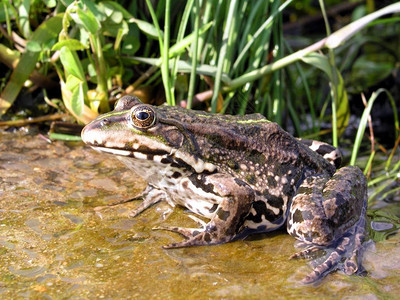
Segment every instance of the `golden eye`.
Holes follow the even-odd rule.
[[[154,110],[149,107],[144,105],[141,105],[134,108],[131,113],[131,119],[134,126],[141,128],[146,128],[150,127],[155,123],[156,119]]]

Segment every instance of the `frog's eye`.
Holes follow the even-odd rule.
[[[131,113],[131,119],[134,126],[140,128],[146,128],[150,127],[155,123],[156,119],[155,113],[153,109],[147,106],[141,105],[139,106],[134,108]]]

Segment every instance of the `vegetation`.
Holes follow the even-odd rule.
[[[397,107],[390,87],[382,82],[396,74],[399,62],[398,45],[400,2],[375,10],[373,1],[355,7],[347,25],[332,33],[328,20],[329,15],[322,0],[317,11],[306,1],[300,4],[292,0],[281,1],[193,0],[133,1],[55,0],[2,0],[0,7],[0,61],[8,67],[1,75],[0,115],[9,120],[29,116],[30,103],[17,104],[16,99],[24,99],[26,91],[40,99],[35,108],[42,107],[45,113],[67,112],[84,125],[101,113],[109,111],[115,101],[125,94],[135,94],[144,101],[159,104],[165,101],[169,104],[206,109],[214,112],[240,114],[258,112],[307,138],[313,138],[332,133],[332,143],[336,146],[346,142],[345,129],[354,125],[350,121],[350,103],[364,99],[365,107],[356,134],[350,163],[355,164],[360,153],[369,147],[369,158],[361,165],[369,176],[377,152],[389,157],[380,174],[370,181],[376,188],[370,199],[399,194],[400,188],[396,185],[400,172],[400,162],[395,159],[400,139]],[[326,35],[318,40],[282,34],[288,18],[296,19],[302,13],[323,13]],[[388,102],[391,111],[393,138],[388,144],[392,151],[375,139],[370,113],[376,100]],[[364,132],[368,124],[369,136]],[[368,147],[367,135],[371,141]],[[332,124],[327,129],[327,121]]]

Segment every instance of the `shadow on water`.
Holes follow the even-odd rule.
[[[177,234],[161,231],[151,231],[152,227],[159,225],[194,226],[183,209],[176,208],[172,211],[168,205],[163,203],[153,207],[134,219],[128,218],[129,211],[138,205],[136,201],[99,210],[93,208],[118,200],[131,198],[141,191],[146,184],[110,156],[99,154],[79,144],[69,145],[59,142],[49,143],[37,136],[24,136],[0,132],[0,298],[43,298],[47,299],[72,298],[129,298],[182,299],[189,295],[193,298],[273,298],[318,298],[322,297],[349,298],[397,298],[400,292],[400,234],[392,235],[389,239],[370,246],[364,256],[364,266],[368,272],[367,277],[347,276],[337,273],[331,274],[317,286],[303,286],[299,282],[311,269],[305,261],[287,259],[296,251],[293,239],[283,231],[255,236],[246,240],[215,246],[165,250],[160,246],[182,239]]]

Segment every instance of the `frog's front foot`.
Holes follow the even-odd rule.
[[[159,230],[165,230],[178,233],[182,235],[186,240],[181,242],[173,243],[162,247],[165,249],[177,248],[194,246],[198,246],[218,244],[227,242],[232,239],[227,236],[220,237],[210,226],[206,226],[203,228],[194,228],[172,227],[156,227],[152,229]]]
[[[216,173],[214,174],[201,174],[194,177],[192,181],[198,180],[196,184],[207,186],[211,195],[220,200],[210,220],[207,224],[201,220],[195,217],[190,217],[202,227],[196,229],[192,228],[172,227],[159,227],[155,229],[163,229],[178,233],[184,236],[186,240],[181,242],[170,244],[163,248],[174,248],[194,246],[211,245],[219,244],[228,242],[232,240],[240,234],[240,229],[243,224],[245,215],[249,212],[250,208],[255,196],[253,189],[246,183],[229,175],[225,174]]]

